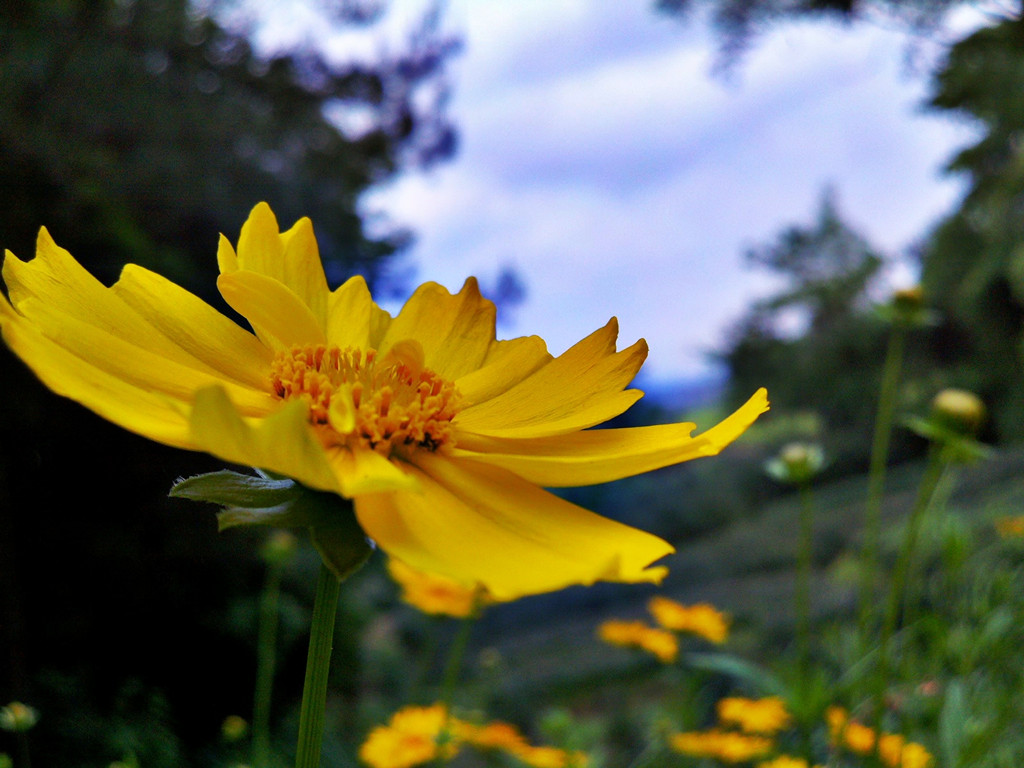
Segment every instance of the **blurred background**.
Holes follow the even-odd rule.
[[[276,3],[240,0],[8,0],[0,11],[0,246],[29,259],[40,225],[106,284],[130,261],[157,270],[213,303],[217,234],[234,241],[252,205],[266,199],[284,227],[311,216],[332,286],[359,272],[392,311],[421,280],[436,280],[455,290],[472,273],[498,305],[501,335],[540,334],[556,354],[617,314],[624,344],[644,335],[653,353],[638,385],[649,393],[619,424],[692,419],[703,429],[762,385],[772,396],[771,418],[723,457],[571,494],[579,504],[658,533],[681,547],[666,589],[687,597],[736,595],[736,571],[765,574],[782,568],[749,525],[781,491],[760,476],[761,461],[794,435],[823,442],[835,482],[864,472],[886,336],[873,307],[895,288],[920,283],[938,321],[910,339],[904,409],[921,408],[941,386],[961,386],[981,394],[991,412],[985,440],[1012,446],[1024,433],[1021,340],[1024,306],[1023,238],[1024,21],[1017,3],[944,0],[631,0],[621,3],[322,0]],[[105,766],[131,752],[146,766],[221,765],[220,723],[251,709],[256,603],[262,584],[261,531],[217,533],[212,510],[165,498],[174,478],[221,468],[214,460],[145,443],[48,392],[4,349],[0,364],[0,701],[27,700],[43,712],[33,750],[39,765]],[[423,623],[394,607],[394,590],[375,562],[347,588],[336,646],[337,765],[347,765],[345,740],[365,731],[401,665],[395,659],[422,640]],[[499,698],[511,712],[558,668],[557,658],[525,650],[589,633],[603,611],[636,599],[637,591],[603,587],[526,600],[487,614],[474,643],[535,665],[506,682]],[[301,683],[315,556],[304,549],[286,576],[275,721],[287,745]],[[838,517],[819,554],[825,566],[843,549],[850,529]],[[763,580],[736,599],[755,612],[774,582]],[[918,438],[899,435],[894,448],[898,461],[920,455]],[[749,551],[722,558],[725,540]]]

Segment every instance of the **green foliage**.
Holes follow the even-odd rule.
[[[944,322],[937,332],[935,347],[938,360],[949,384],[962,386],[978,393],[990,406],[999,438],[1016,441],[1024,436],[1024,393],[1019,383],[1024,372],[1024,255],[1020,199],[1024,193],[1024,172],[1019,137],[1024,121],[1024,22],[1015,18],[980,30],[953,46],[934,80],[932,107],[976,121],[981,129],[980,140],[957,155],[948,167],[968,179],[969,188],[960,208],[938,225],[922,254],[922,280],[928,300],[939,310]]]
[[[304,214],[313,218],[332,282],[358,271],[372,279],[386,274],[384,260],[402,246],[409,234],[394,228],[381,235],[369,235],[356,208],[362,192],[412,163],[431,162],[452,152],[454,132],[424,90],[439,89],[444,63],[455,44],[426,27],[409,49],[373,64],[334,65],[310,49],[261,57],[242,33],[227,29],[183,0],[83,1],[19,0],[6,4],[0,32],[0,69],[3,73],[0,107],[0,161],[5,177],[0,189],[0,242],[23,258],[31,257],[35,232],[45,222],[58,242],[107,282],[115,278],[122,264],[135,260],[190,288],[211,286],[218,232],[235,233],[255,200],[268,200],[286,227]],[[327,108],[359,111],[366,116],[367,127],[359,136],[346,136],[326,115]]]

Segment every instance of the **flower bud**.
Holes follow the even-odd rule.
[[[38,722],[39,716],[37,710],[19,701],[14,701],[0,709],[0,728],[7,731],[20,732],[28,731]]]
[[[799,442],[793,442],[784,446],[776,457],[766,463],[765,468],[768,474],[780,482],[795,484],[801,484],[807,482],[819,473],[824,463],[824,454],[820,446]]]
[[[237,715],[229,715],[224,720],[221,727],[221,734],[223,739],[228,742],[237,742],[244,738],[248,730],[248,724],[245,719]]]
[[[935,313],[926,308],[922,289],[919,285],[907,288],[896,290],[893,294],[889,303],[882,306],[878,310],[882,317],[892,323],[905,327],[918,327],[932,324],[935,320]]]
[[[986,413],[984,405],[980,399],[974,394],[965,390],[955,389],[947,389],[938,393],[932,402],[932,416],[943,426],[957,434],[967,436],[976,435],[985,419]]]
[[[298,541],[295,535],[285,530],[278,530],[273,532],[264,545],[261,552],[261,556],[268,565],[283,565],[293,559],[298,547]]]

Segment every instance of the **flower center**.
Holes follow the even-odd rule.
[[[422,366],[423,351],[417,342],[407,340],[398,343],[382,356],[375,350],[319,345],[293,348],[277,354],[271,365],[271,390],[281,400],[300,398],[308,403],[310,421],[320,428],[321,439],[328,445],[366,446],[387,456],[397,451],[419,448],[435,451],[451,441],[451,421],[457,412],[461,399],[453,384]]]

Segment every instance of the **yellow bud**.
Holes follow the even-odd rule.
[[[954,389],[947,389],[938,393],[932,401],[932,414],[942,425],[955,432],[964,435],[973,435],[977,433],[986,418],[986,411],[983,403],[976,395],[966,390]]]

